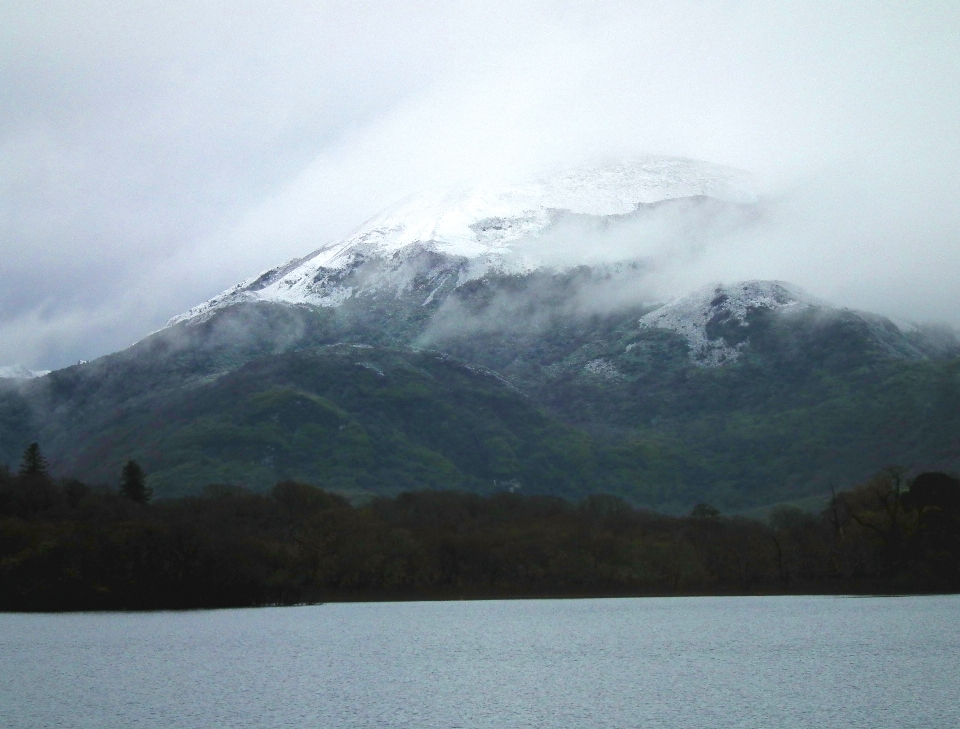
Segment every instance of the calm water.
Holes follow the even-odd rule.
[[[635,599],[323,605],[316,607],[145,614],[0,615],[0,726],[5,727],[147,727],[212,729],[222,727],[670,727],[871,727],[960,728],[960,597],[860,598],[815,597]]]

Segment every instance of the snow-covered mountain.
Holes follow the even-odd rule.
[[[310,307],[322,307],[337,322],[303,339],[302,324],[268,324],[258,335],[272,350],[330,341],[375,342],[397,346],[455,347],[454,341],[483,332],[534,331],[546,322],[564,320],[603,306],[650,303],[641,296],[658,246],[698,245],[711,236],[750,222],[759,209],[747,173],[703,162],[676,158],[646,158],[571,170],[520,184],[475,187],[419,194],[377,215],[343,239],[243,282],[168,322],[200,324],[229,306],[262,302],[281,304],[287,314],[311,317]],[[669,330],[685,338],[691,362],[705,368],[736,362],[744,351],[755,350],[757,327],[776,319],[793,332],[778,346],[794,348],[798,337],[825,336],[859,342],[879,356],[910,359],[949,354],[957,349],[956,337],[898,325],[881,316],[832,306],[783,281],[748,281],[725,285],[712,285],[661,306],[633,323],[642,330]]]
[[[520,184],[476,187],[419,194],[375,216],[345,238],[240,283],[208,301],[171,320],[168,324],[208,318],[214,311],[240,302],[259,301],[334,307],[355,296],[402,292],[415,286],[425,291],[424,304],[442,287],[449,289],[491,273],[524,273],[546,267],[558,268],[596,262],[596,252],[569,242],[564,256],[558,254],[565,225],[574,225],[567,238],[577,238],[586,227],[594,231],[650,213],[665,201],[710,200],[734,205],[757,202],[746,173],[704,162],[677,158],[646,158],[571,170]],[[637,256],[637,247],[609,241],[603,255],[608,262]]]
[[[901,325],[878,315],[828,304],[783,281],[752,281],[712,285],[662,305],[651,302],[660,265],[742,229],[764,214],[741,173],[690,160],[648,159],[567,172],[524,184],[418,195],[370,220],[344,239],[243,282],[180,317],[133,346],[92,363],[0,387],[0,462],[14,460],[26,443],[37,441],[70,474],[106,482],[132,457],[148,466],[160,494],[194,493],[207,483],[243,483],[263,487],[294,477],[353,492],[389,493],[436,483],[490,489],[523,472],[525,490],[569,451],[579,463],[543,485],[543,492],[571,496],[563,479],[591,465],[584,487],[611,493],[607,475],[616,474],[625,496],[657,508],[684,512],[700,501],[736,509],[822,493],[834,483],[858,483],[884,462],[955,471],[960,407],[960,341],[952,329]],[[520,447],[511,429],[517,412],[539,432],[566,432],[548,446]],[[481,423],[454,457],[432,448],[471,423]],[[447,479],[457,457],[486,470],[459,482]],[[463,389],[434,392],[451,372],[465,382]],[[395,458],[395,445],[409,436],[410,448]],[[423,480],[435,465],[443,470],[437,481]],[[547,420],[529,419],[531,403]]]

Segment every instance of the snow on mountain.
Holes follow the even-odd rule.
[[[687,339],[692,361],[700,366],[714,367],[734,362],[748,344],[751,327],[749,315],[761,309],[777,312],[798,312],[815,309],[820,324],[845,322],[844,334],[834,329],[834,336],[859,336],[884,357],[899,359],[921,359],[956,350],[958,340],[952,331],[925,331],[915,325],[904,323],[898,324],[886,317],[874,313],[836,306],[812,296],[797,286],[781,281],[750,280],[727,285],[709,286],[671,302],[643,316],[639,321],[640,326],[672,330]]]
[[[0,366],[0,378],[13,379],[30,379],[43,376],[49,374],[50,370],[32,371],[21,365],[14,365]]]
[[[219,308],[246,301],[267,301],[336,307],[352,296],[409,288],[414,278],[434,292],[449,281],[456,285],[492,272],[524,273],[547,265],[532,242],[565,216],[593,216],[601,218],[629,215],[643,205],[681,198],[707,197],[731,203],[755,203],[746,173],[700,161],[660,157],[627,161],[566,171],[552,176],[520,184],[425,193],[410,198],[372,218],[342,240],[333,242],[310,254],[242,282],[167,323],[204,319]]]
[[[751,309],[765,308],[777,311],[788,309],[799,310],[813,306],[830,306],[797,287],[782,281],[764,281],[754,280],[727,285],[709,286],[671,302],[647,314],[640,319],[641,326],[672,330],[682,335],[689,343],[691,359],[698,364],[709,367],[717,366],[736,360],[747,340],[731,343],[728,337],[719,336],[716,331],[722,326],[729,331],[731,326],[739,328],[748,326],[747,315]]]

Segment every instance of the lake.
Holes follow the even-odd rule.
[[[436,727],[451,728],[738,727],[870,727],[960,727],[960,596],[867,598],[821,597],[730,597],[335,604],[303,607],[156,613],[0,614],[0,727],[15,729],[41,727],[208,729],[228,727]]]

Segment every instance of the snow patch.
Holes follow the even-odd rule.
[[[607,379],[618,379],[624,377],[611,361],[600,358],[588,362],[583,368],[585,372]]]
[[[683,336],[690,347],[690,355],[695,363],[705,367],[714,367],[735,361],[746,343],[747,318],[749,311],[761,308],[776,310],[797,309],[824,304],[797,287],[782,281],[754,281],[706,287],[672,302],[643,316],[639,321],[641,326],[672,330]]]
[[[385,377],[384,372],[374,364],[367,362],[356,362],[357,366],[367,369],[371,370],[380,377]]]

